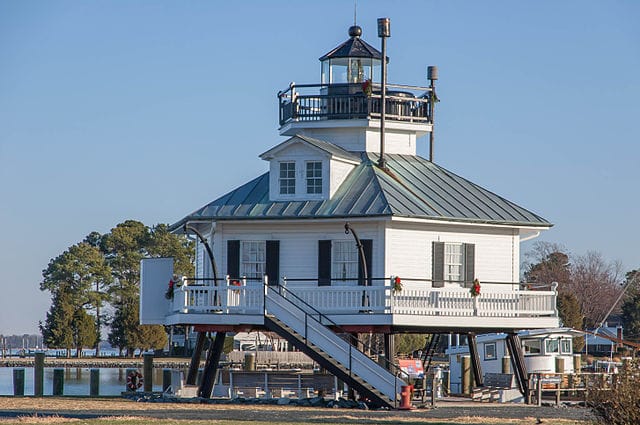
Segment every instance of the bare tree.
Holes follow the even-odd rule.
[[[620,263],[606,261],[600,253],[591,251],[582,256],[575,257],[571,266],[572,284],[571,292],[574,293],[580,304],[585,320],[585,327],[594,328],[604,321],[608,312],[614,305],[623,288],[622,284],[623,278]],[[616,305],[613,311],[620,312],[620,305]]]
[[[526,281],[532,283],[532,288],[540,287],[545,288],[553,282],[558,282],[559,299],[568,300],[574,297],[579,307],[579,312],[567,311],[575,308],[575,302],[559,305],[561,317],[571,317],[575,319],[566,324],[573,327],[594,328],[600,324],[614,304],[620,304],[617,300],[622,290],[622,269],[620,264],[616,262],[608,262],[599,252],[590,252],[581,256],[572,255],[562,245],[546,242],[536,242],[530,251],[525,254],[526,259],[523,263],[523,274]],[[583,317],[583,324],[573,323]],[[617,312],[621,309],[619,305],[612,311]]]

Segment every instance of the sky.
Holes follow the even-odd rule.
[[[319,57],[348,38],[347,29],[353,22],[354,1],[330,0],[297,2],[283,1],[62,1],[0,0],[0,219],[4,226],[0,234],[0,334],[36,333],[50,305],[50,294],[38,289],[48,262],[94,230],[104,234],[123,220],[136,219],[148,224],[172,223],[228,191],[266,171],[268,164],[257,156],[285,139],[278,134],[277,92],[291,83],[319,83]],[[576,0],[496,1],[359,1],[356,20],[363,29],[363,39],[379,47],[375,20],[383,16],[391,18],[391,36],[387,42],[389,83],[427,85],[426,66],[439,66],[434,162],[546,218],[555,225],[538,239],[562,244],[575,255],[598,250],[607,260],[621,262],[625,271],[640,267],[640,196],[640,143],[637,126],[640,116],[640,2]],[[418,153],[428,157],[428,139],[420,139]]]

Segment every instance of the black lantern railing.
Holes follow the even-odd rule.
[[[371,87],[363,87],[363,84],[310,84],[298,85],[292,84],[285,90],[278,93],[279,105],[279,121],[281,126],[290,122],[303,121],[315,121],[337,119],[355,119],[380,118],[381,110],[381,92],[379,84],[368,83]],[[430,123],[433,103],[429,102],[433,90],[429,87],[424,87],[388,84],[385,98],[386,120],[425,124]]]

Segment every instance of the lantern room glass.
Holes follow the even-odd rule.
[[[322,61],[321,68],[321,80],[322,84],[332,84],[361,83],[367,80],[373,80],[379,74],[380,66],[380,60],[371,58],[347,57],[343,58],[333,58]]]

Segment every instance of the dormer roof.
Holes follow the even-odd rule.
[[[339,159],[356,164],[360,163],[361,159],[359,155],[348,151],[334,144],[307,136],[297,134],[263,153],[258,156],[264,160],[270,160],[277,156],[278,153],[295,144],[303,144],[315,150],[318,150],[333,158]]]

